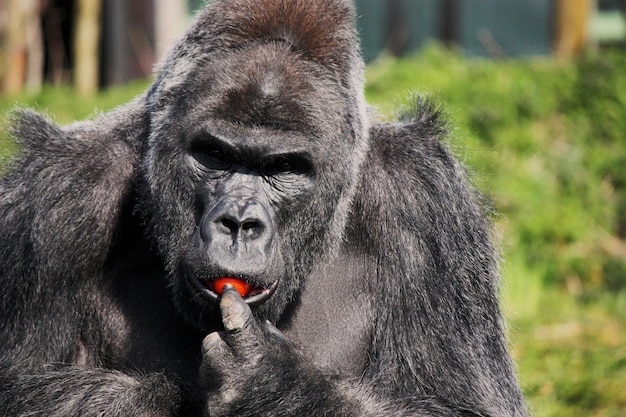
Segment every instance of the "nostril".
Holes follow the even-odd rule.
[[[242,227],[241,225],[243,235],[247,238],[251,238],[253,239],[257,237],[262,233],[263,229],[263,225],[260,221],[256,220],[248,220],[243,222]]]
[[[219,218],[216,222],[223,232],[227,232],[232,234],[236,234],[238,232],[239,226],[237,222],[236,221],[226,217]]]
[[[245,221],[242,226],[242,229],[245,231],[256,229],[260,227],[260,226],[259,222],[255,221]]]

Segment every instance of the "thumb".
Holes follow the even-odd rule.
[[[232,285],[226,284],[224,287],[220,302],[220,306],[223,324],[226,331],[230,333],[236,333],[241,331],[250,326],[254,323],[254,317],[250,308]]]

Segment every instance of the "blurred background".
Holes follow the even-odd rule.
[[[364,56],[368,62],[366,96],[384,119],[391,119],[416,93],[437,95],[451,121],[449,145],[466,166],[476,186],[485,194],[502,252],[502,300],[508,322],[511,350],[519,367],[520,379],[534,415],[626,417],[626,0],[356,0]],[[148,87],[154,65],[186,27],[204,0],[0,0],[0,173],[19,149],[7,132],[10,109],[20,106],[35,107],[62,124],[90,117],[131,99]]]
[[[45,83],[60,84],[73,83],[82,91],[94,91],[98,87],[124,84],[130,80],[149,76],[155,63],[185,28],[195,12],[206,1],[196,0],[0,0],[0,92],[15,93],[24,89],[37,90]],[[355,0],[360,18],[359,22],[364,56],[370,62],[384,53],[399,56],[410,54],[434,39],[459,49],[468,57],[510,58],[553,54],[560,57],[569,57],[587,48],[609,43],[623,43],[625,35],[624,0]]]

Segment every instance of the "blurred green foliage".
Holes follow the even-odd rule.
[[[614,417],[626,415],[626,210],[626,54],[608,51],[571,61],[557,61],[548,58],[518,61],[468,60],[435,44],[415,56],[401,60],[382,58],[367,68],[367,100],[377,106],[382,118],[391,119],[410,103],[411,92],[437,95],[451,119],[450,144],[493,207],[496,236],[503,246],[503,303],[509,320],[513,354],[519,366],[520,378],[535,416],[595,416]],[[126,87],[110,89],[94,97],[81,97],[69,88],[47,88],[39,94],[0,99],[0,122],[5,130],[11,107],[34,107],[62,123],[85,119],[129,100],[147,87],[144,81]],[[7,134],[0,136],[0,158],[8,158],[18,150]]]

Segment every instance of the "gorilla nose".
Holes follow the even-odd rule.
[[[247,217],[242,219],[237,216],[232,215],[232,213],[225,213],[224,215],[215,220],[216,227],[220,233],[229,234],[234,237],[238,236],[245,240],[251,240],[255,239],[261,235],[265,229],[265,226],[262,220],[254,217]]]
[[[268,270],[273,259],[276,246],[274,223],[269,211],[264,204],[255,197],[250,196],[232,195],[222,199],[204,214],[194,239],[198,248],[202,248],[207,256],[212,268],[221,271],[249,276],[259,276]]]
[[[231,238],[233,243],[243,242],[244,243],[249,243],[272,235],[271,224],[271,219],[267,211],[260,202],[253,198],[244,199],[238,198],[227,198],[218,203],[208,214],[204,221],[203,228],[203,240],[210,241],[217,239]]]

